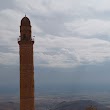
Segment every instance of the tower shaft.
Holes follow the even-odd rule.
[[[25,21],[21,21],[20,32],[20,38],[18,42],[19,46],[20,62],[20,110],[34,110],[34,69],[33,54],[33,46],[34,42],[31,38],[31,27],[28,23],[28,21],[26,21],[27,17],[25,18],[24,16],[23,20]],[[25,24],[27,25],[24,25]]]

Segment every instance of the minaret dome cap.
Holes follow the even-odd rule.
[[[22,18],[21,22],[21,26],[30,26],[30,22],[29,18],[25,16],[25,17]]]

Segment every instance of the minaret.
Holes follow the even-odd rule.
[[[28,19],[25,15],[24,19],[23,17],[21,21],[20,32],[20,36],[18,40],[19,47],[20,61],[20,110],[34,110],[34,70],[33,55],[33,47],[34,41],[32,40],[31,31],[31,24],[29,18]]]

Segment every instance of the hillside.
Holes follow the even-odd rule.
[[[108,108],[105,106],[94,101],[88,100],[79,100],[77,101],[73,101],[67,102],[65,101],[60,103],[51,109],[49,110],[84,110],[88,107],[92,105],[93,106],[97,108],[97,110],[110,110],[110,108]]]
[[[0,110],[19,110],[19,104],[18,103],[10,102],[0,102]]]
[[[35,110],[46,110],[44,109],[49,110],[85,110],[85,108],[88,108],[86,107],[93,105],[91,106],[97,107],[97,110],[110,110],[110,108],[108,108],[105,106],[94,101],[88,100],[79,100],[75,101],[68,101],[70,102],[64,101],[60,103],[55,102],[57,103],[54,102],[46,101],[41,102],[43,101],[39,102],[40,101],[36,102],[35,106]],[[19,103],[11,102],[0,102],[0,110],[19,110]],[[50,108],[52,109],[49,109]]]

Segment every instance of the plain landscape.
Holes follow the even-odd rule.
[[[108,88],[108,90],[103,88],[99,90],[94,88],[94,90],[89,88],[90,89],[84,88],[82,88],[74,90],[74,88],[72,89],[73,88],[67,90],[61,87],[61,88],[56,87],[56,92],[55,89],[50,89],[53,87],[48,87],[47,89],[45,88],[35,88],[39,90],[37,90],[35,96],[35,110],[85,110],[87,106],[88,107],[92,105],[92,106],[97,107],[97,110],[110,110],[110,92]],[[19,94],[14,92],[10,91],[10,94],[7,95],[3,93],[2,94],[0,97],[0,110],[19,110]]]

